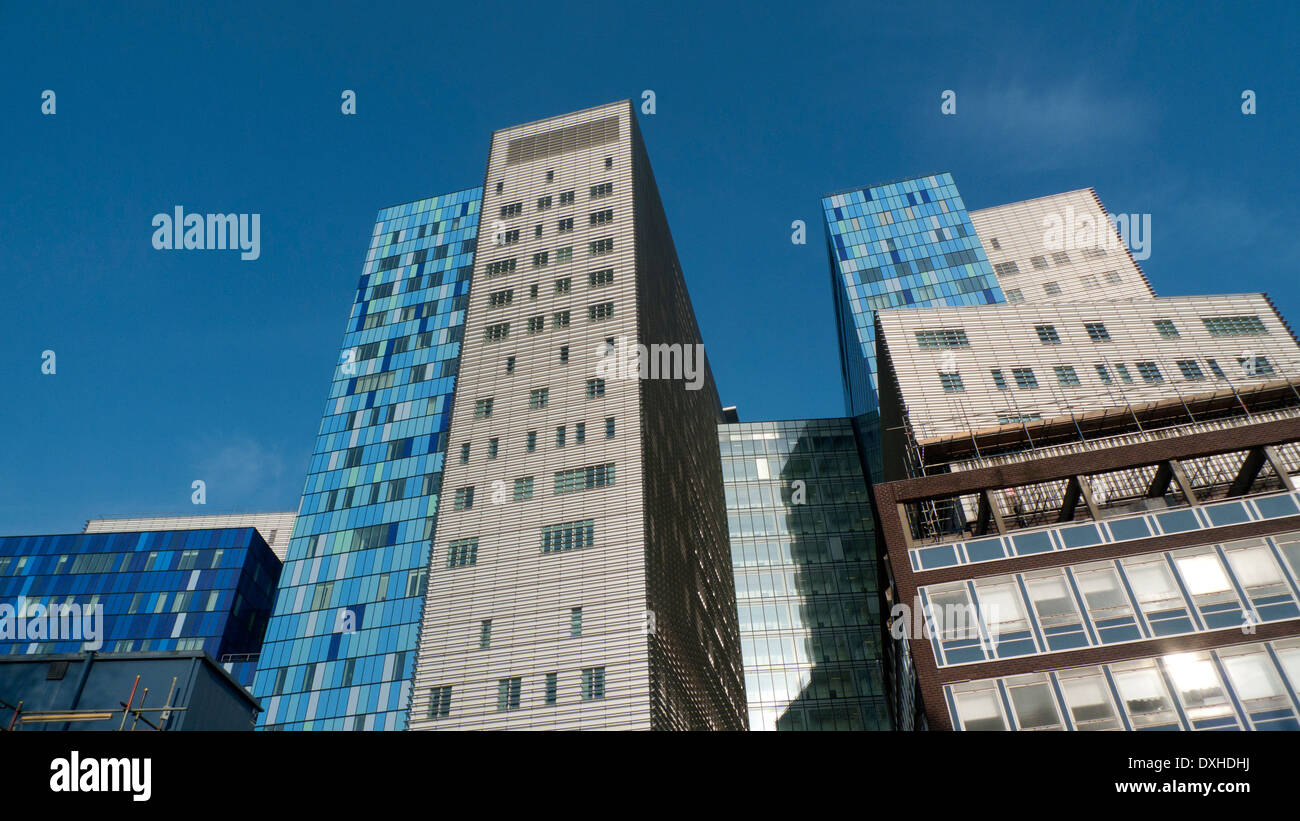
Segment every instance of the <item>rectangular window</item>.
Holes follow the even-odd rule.
[[[467,443],[462,443],[460,453],[460,462],[463,464],[468,463],[470,454],[470,443],[466,442]]]
[[[589,255],[594,256],[607,254],[613,252],[614,244],[613,238],[605,238],[589,243]]]
[[[611,417],[605,419],[605,434],[606,438],[614,438],[615,434],[615,417]]]
[[[944,392],[964,392],[964,387],[961,377],[959,373],[941,373],[939,375],[941,385]]]
[[[574,219],[571,217],[561,219],[557,223],[557,233],[567,233],[574,230]]]
[[[572,258],[573,250],[572,246],[556,249],[556,264],[562,264],[571,262]]]
[[[473,508],[474,490],[473,486],[464,487],[456,489],[454,493],[454,509],[459,510]]]
[[[545,251],[534,253],[532,263],[534,268],[546,267],[549,263],[549,252]]]
[[[1024,301],[1023,292],[1019,289],[1010,289],[1005,291],[1005,295],[1008,303],[1016,303]]]
[[[1103,276],[1107,284],[1119,284],[1122,279],[1119,273],[1115,271],[1105,272]],[[1105,251],[1100,251],[1103,256]],[[1093,249],[1097,251],[1101,249]]]
[[[1155,362],[1151,361],[1143,361],[1135,363],[1139,373],[1143,380],[1148,383],[1159,383],[1164,381],[1163,376]]]
[[[1153,321],[1153,325],[1161,337],[1168,338],[1179,338],[1180,334],[1172,320],[1164,319],[1158,319]]]
[[[585,441],[585,422],[579,422],[575,424],[575,442],[582,445]]]
[[[593,226],[604,225],[613,221],[613,209],[606,209],[598,212],[593,212],[589,214],[589,224]]]
[[[566,441],[566,429],[564,425],[556,427],[555,440],[555,445],[557,448],[561,448],[565,447]]]
[[[559,205],[564,206],[562,205],[573,204],[575,201],[575,191],[568,191],[566,192],[562,192],[559,196]]]
[[[591,287],[595,287],[605,285],[612,283],[614,273],[613,269],[603,269],[601,270],[589,272],[589,282]]]
[[[516,501],[523,501],[531,499],[533,495],[534,477],[528,476],[514,479],[513,499]]]
[[[1044,269],[1048,267],[1048,263],[1045,256],[1034,256],[1029,259],[1031,264],[1034,269]]]
[[[1000,369],[993,369],[990,371],[996,389],[1003,391],[1007,390],[1008,386],[1004,376]]]
[[[1053,258],[1053,263],[1058,265],[1067,264],[1071,261],[1067,252],[1061,251],[1063,252],[1053,252],[1052,256]]]
[[[489,460],[497,458],[499,449],[499,439],[494,437],[494,438],[489,439],[488,446],[488,452],[487,457]]]
[[[1128,582],[1154,634],[1160,636],[1188,633],[1193,631],[1193,626],[1187,605],[1178,589],[1169,567],[1162,555],[1151,557],[1130,557],[1121,561]]]
[[[1184,378],[1188,380],[1202,380],[1206,378],[1197,361],[1195,360],[1178,360],[1176,364],[1179,368]]]
[[[1110,341],[1110,336],[1103,322],[1091,322],[1084,325],[1090,339],[1094,342],[1099,342]]]
[[[448,543],[448,567],[472,566],[476,564],[478,541],[477,537],[471,538],[454,540]]]
[[[569,359],[569,346],[561,346],[559,353],[559,361],[563,364],[568,363]]]
[[[570,326],[570,311],[566,311],[556,312],[553,316],[553,328],[564,328]]]
[[[1094,364],[1094,366],[1101,381],[1105,384],[1111,384],[1113,379],[1106,365],[1101,363]]]
[[[540,388],[530,391],[529,402],[530,409],[541,409],[547,406],[549,399],[549,388]]]
[[[545,526],[541,531],[541,552],[546,553],[564,552],[594,546],[594,520],[585,520]]]
[[[492,414],[494,401],[492,397],[475,400],[474,418],[489,418]]]
[[[503,711],[514,710],[520,708],[522,683],[522,677],[512,677],[498,680],[498,694],[497,711]]]
[[[543,315],[528,318],[528,326],[527,330],[529,334],[534,334],[539,333],[544,330],[545,324],[544,315]]]
[[[595,378],[587,380],[586,385],[586,396],[590,398],[604,397],[606,387],[604,378]]]
[[[518,243],[520,240],[520,229],[513,229],[505,231],[498,235],[500,239],[499,245],[509,245]]]
[[[513,296],[513,288],[494,292],[489,295],[489,307],[504,307],[511,303]]]
[[[1050,282],[1043,285],[1046,295],[1051,296],[1060,295],[1062,291],[1058,283]]]
[[[500,213],[502,218],[510,218],[520,216],[523,211],[523,206],[522,201],[501,206]]]
[[[527,433],[526,440],[526,452],[533,452],[536,450],[537,438],[537,431],[531,431]]]
[[[1243,336],[1264,335],[1269,333],[1258,315],[1237,315],[1233,316],[1202,317],[1202,322],[1211,336]]]
[[[589,198],[594,199],[606,197],[611,195],[613,191],[613,184],[611,181],[590,187],[590,193]]]
[[[1215,377],[1219,379],[1225,379],[1227,378],[1215,359],[1208,359],[1206,361]]]
[[[509,258],[511,259],[502,260],[488,263],[485,267],[485,274],[487,278],[491,278],[507,274],[512,273],[516,270],[517,258]]]
[[[614,313],[614,302],[606,302],[588,306],[589,321],[598,321],[612,317]]]
[[[1062,341],[1053,325],[1036,325],[1035,331],[1040,341],[1044,344],[1058,344]]]
[[[919,347],[928,348],[969,347],[969,342],[964,329],[957,328],[916,331],[916,337]]]
[[[596,667],[594,668],[586,668],[582,670],[582,699],[585,701],[602,699],[605,695],[605,667]]]
[[[1054,369],[1059,385],[1064,386],[1077,386],[1081,384],[1080,380],[1074,367],[1072,366],[1056,366]]]
[[[515,371],[516,356],[508,356],[506,363],[506,374],[511,374]]]
[[[1125,364],[1117,364],[1114,366],[1122,382],[1127,383],[1134,382]]]
[[[571,292],[572,286],[572,279],[567,277],[555,280],[555,292],[558,294],[566,294]]]
[[[546,674],[545,678],[544,697],[546,705],[553,705],[557,703],[558,697],[558,673],[552,672]]]
[[[576,607],[571,609],[570,614],[570,636],[580,636],[582,633],[582,614],[583,612],[581,607]]]
[[[507,322],[487,326],[484,330],[484,340],[489,342],[496,341],[501,341],[507,339],[509,335],[510,324]]]
[[[554,495],[562,495],[601,487],[612,486],[615,482],[615,462],[601,464],[554,472]],[[557,436],[561,435],[562,428],[557,430]]]
[[[1245,357],[1239,357],[1237,361],[1241,367],[1244,374],[1249,377],[1256,376],[1266,376],[1273,375],[1275,371],[1268,357],[1257,355]]]
[[[1135,640],[1142,637],[1132,605],[1113,563],[1108,561],[1074,567],[1072,572],[1089,615],[1096,628],[1099,640],[1103,644]]]
[[[999,276],[1013,275],[1019,273],[1018,263],[1012,261],[998,263],[994,265],[995,274]]]
[[[489,649],[491,641],[492,620],[489,619],[480,621],[479,646],[480,649]]]
[[[1030,389],[1037,388],[1038,384],[1032,368],[1012,368],[1012,374],[1018,387],[1024,389]]]

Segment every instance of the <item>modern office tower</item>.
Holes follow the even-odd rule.
[[[1265,295],[1241,295],[881,312],[878,317],[882,427],[899,432],[883,441],[886,482],[873,488],[891,571],[891,636],[910,640],[917,710],[910,720],[940,729],[1300,729],[1300,501],[1293,476],[1300,471],[1300,347]]]
[[[822,198],[828,243],[847,415],[855,418],[877,409],[877,392],[874,311],[888,308],[939,305],[958,306],[1002,303],[1003,293],[950,173],[943,173],[831,194]]]
[[[296,514],[291,512],[217,514],[182,516],[165,515],[140,517],[102,518],[87,520],[83,533],[93,533],[172,530],[241,528],[255,527],[279,560],[284,561]]]
[[[443,485],[445,498],[432,553],[410,722],[411,729],[519,728],[744,729],[746,711],[717,439],[721,409],[642,138],[628,100],[498,131],[491,141],[472,291]],[[639,342],[651,351],[639,372],[627,370]],[[697,370],[677,374],[685,353]]]
[[[282,566],[256,530],[249,528],[0,537],[0,654],[67,654],[85,650],[118,653],[173,650],[204,651],[215,660],[258,653],[270,613]],[[231,674],[250,684],[251,669],[244,667]]]
[[[727,424],[718,426],[751,730],[871,730],[891,728],[880,659],[882,629],[874,521],[851,421],[845,418]]]
[[[258,724],[268,729],[389,730],[404,729],[435,519],[470,282],[481,189],[470,189],[383,209],[378,214],[334,373],[254,686],[264,709]]]
[[[1135,214],[1111,218],[1093,189],[1087,188],[969,212],[970,220],[998,279],[1008,303],[1148,299],[1156,296],[1128,247],[1140,245],[1147,254],[1150,250],[1149,220],[1145,223]],[[1117,223],[1128,235],[1127,245],[1116,231]]]

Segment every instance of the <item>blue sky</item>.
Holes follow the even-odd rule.
[[[638,9],[612,3],[108,4],[0,5],[0,253],[4,287],[0,305],[0,534],[79,531],[86,517],[295,508],[375,212],[385,206],[480,184],[491,130],[655,90],[658,112],[641,123],[722,397],[747,419],[839,415],[843,407],[818,196],[833,190],[948,169],[972,209],[1093,185],[1110,211],[1152,214],[1152,255],[1142,266],[1161,295],[1267,290],[1286,317],[1300,316],[1296,153],[1300,131],[1300,53],[1291,41],[1300,21],[1295,5],[1087,4],[1066,12],[1044,4],[737,4],[731,9],[665,0]],[[179,204],[197,211],[261,213],[261,259],[244,263],[236,253],[154,251],[151,218]],[[790,222],[808,222],[809,244],[791,245]],[[357,116],[340,114],[341,90],[357,91]],[[940,116],[940,94],[957,91],[957,116]],[[207,482],[207,507],[189,503],[194,479]],[[1258,114],[1240,113],[1242,89],[1257,92]],[[57,375],[41,375],[41,352],[57,354]],[[56,114],[40,114],[44,89],[56,91]]]

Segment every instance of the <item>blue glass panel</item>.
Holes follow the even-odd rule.
[[[1077,548],[1095,545],[1104,542],[1098,528],[1094,523],[1060,529],[1058,533],[1067,548]]]
[[[1240,502],[1229,503],[1208,506],[1204,509],[1208,514],[1211,522],[1216,526],[1223,526],[1251,521],[1244,505]]]
[[[966,552],[971,562],[983,561],[1004,558],[1005,552],[1000,539],[986,539],[966,543]]]
[[[1264,518],[1275,518],[1299,514],[1300,509],[1291,495],[1281,495],[1254,499],[1254,503]]]
[[[1157,518],[1164,533],[1173,533],[1184,532],[1199,529],[1201,526],[1192,510],[1180,510],[1156,514]]]
[[[1017,555],[1028,555],[1051,551],[1053,547],[1049,531],[1012,536],[1015,551]]]
[[[1121,519],[1108,522],[1112,536],[1115,541],[1122,541],[1146,538],[1151,535],[1149,525],[1144,517],[1136,517],[1131,519]]]

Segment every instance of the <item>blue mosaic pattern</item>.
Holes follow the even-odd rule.
[[[828,195],[822,198],[838,325],[847,414],[854,418],[878,408],[874,318],[874,311],[888,308],[984,305],[1005,302],[1002,292],[950,173],[945,173]]]
[[[291,730],[404,730],[415,660],[426,579],[469,292],[482,189],[475,188],[380,210],[341,348],[288,551],[283,579],[252,689],[266,710],[259,717],[259,728]]]
[[[218,661],[225,655],[257,654],[269,618],[281,569],[280,563],[255,528],[31,536],[0,538],[0,603],[15,609],[15,624],[1,627],[0,654],[72,653],[83,650],[82,640],[19,640],[15,630],[20,597],[31,616],[61,605],[79,605],[84,614],[93,604],[103,608],[102,652],[203,650]]]

